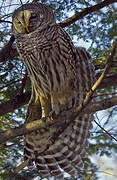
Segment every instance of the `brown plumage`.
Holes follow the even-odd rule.
[[[32,88],[32,94],[28,109],[27,121],[31,121],[37,118],[38,120],[41,116],[39,111],[41,106],[42,113],[42,117],[48,116],[51,111],[55,112],[57,114],[64,110],[68,110],[82,103],[87,91],[90,89],[94,81],[94,71],[91,62],[91,58],[88,52],[83,48],[75,48],[68,34],[58,25],[56,23],[54,14],[49,7],[39,3],[31,3],[22,6],[13,13],[13,32],[15,36],[19,53],[24,61],[31,80]],[[59,178],[63,177],[61,169],[70,174],[75,175],[75,166],[83,167],[82,157],[84,157],[88,143],[89,131],[91,127],[92,114],[85,114],[74,119],[72,123],[51,143],[49,144],[51,138],[57,130],[56,128],[47,128],[42,132],[36,131],[26,135],[24,140],[25,142],[24,153],[25,159],[30,159],[31,161],[35,161],[40,174],[44,177],[55,176]],[[43,150],[46,145],[48,145],[48,149]],[[36,110],[32,109],[36,106]]]

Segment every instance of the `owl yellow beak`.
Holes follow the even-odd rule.
[[[28,33],[30,32],[28,27],[29,26],[25,25],[25,28]]]
[[[31,12],[33,11],[25,10],[22,12],[23,14],[25,24],[25,28],[28,34],[30,32],[28,27],[29,23],[29,20],[31,16]]]

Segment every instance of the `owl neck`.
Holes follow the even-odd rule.
[[[16,38],[17,42],[17,46],[19,50],[19,51],[23,49],[26,53],[31,52],[35,49],[35,47],[36,45],[36,48],[41,49],[44,47],[49,46],[51,46],[52,42],[57,38],[57,25],[53,25],[55,26],[49,26],[45,28],[42,29],[44,30],[38,29],[33,32],[34,33],[25,34],[25,35],[23,34],[17,37]],[[33,43],[33,47],[32,45]],[[34,45],[35,43],[35,46]]]

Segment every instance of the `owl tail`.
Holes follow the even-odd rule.
[[[37,168],[40,174],[44,177],[55,176],[58,178],[62,178],[64,172],[65,172],[73,176],[76,172],[76,168],[83,168],[83,163],[82,158],[85,157],[86,153],[86,149],[88,146],[88,139],[90,135],[90,128],[92,128],[91,119],[92,121],[92,115],[90,115],[84,114],[83,116],[76,118],[72,124],[66,129],[64,131],[56,140],[54,144],[53,144],[44,152],[40,154],[35,157],[35,162],[37,166]]]

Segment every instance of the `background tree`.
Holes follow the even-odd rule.
[[[57,17],[57,21],[69,34],[73,40],[76,46],[85,46],[92,56],[96,71],[97,76],[98,78],[104,68],[110,52],[114,40],[117,35],[117,0],[91,0],[93,1],[85,0],[67,0],[61,1],[41,0],[40,2],[47,4],[53,9]],[[2,0],[0,3],[0,49],[1,47],[0,56],[0,91],[1,89],[0,98],[0,131],[1,133],[7,130],[18,127],[24,124],[27,105],[30,98],[31,90],[29,77],[28,78],[24,64],[19,56],[15,46],[15,40],[12,35],[11,24],[12,11],[28,1],[21,0]],[[88,180],[91,179],[100,179],[100,171],[94,162],[90,157],[94,157],[94,153],[98,155],[97,157],[105,155],[109,157],[116,157],[117,145],[117,105],[117,67],[116,69],[117,61],[117,50],[113,57],[111,67],[96,92],[97,103],[91,107],[94,112],[96,111],[106,109],[108,110],[95,113],[95,120],[103,129],[101,129],[94,121],[94,126],[92,130],[89,147],[87,154],[87,158],[84,159],[85,165],[85,169],[78,169],[78,174],[76,178]],[[23,157],[23,136],[18,136],[14,138],[11,138],[0,145],[0,179],[3,180],[10,179],[13,174],[16,165],[20,163],[20,161]],[[35,177],[39,176],[38,172],[34,169],[30,171],[25,168],[16,175],[15,180],[20,179],[29,180]],[[103,168],[106,174],[109,174],[110,180],[113,177],[117,178],[117,174],[112,171],[107,171]],[[71,176],[64,179],[74,179]],[[101,161],[98,165],[102,166]],[[104,130],[108,131],[109,135]],[[1,138],[2,140],[2,133]]]

